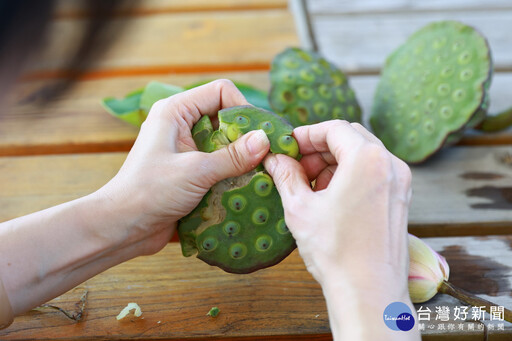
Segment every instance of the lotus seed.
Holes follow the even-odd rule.
[[[258,225],[265,224],[267,221],[269,217],[269,212],[267,209],[263,208],[257,208],[253,213],[252,218],[252,222]]]
[[[312,90],[311,89],[307,87],[302,86],[297,89],[297,93],[299,97],[300,98],[304,100],[308,100],[312,98],[314,94]]]
[[[228,221],[223,227],[223,231],[229,236],[233,236],[238,234],[240,231],[240,224],[239,224],[236,222],[232,221]]]
[[[326,99],[330,99],[332,96],[332,94],[329,87],[325,84],[321,84],[318,89],[318,91],[321,97]]]
[[[269,121],[265,121],[260,124],[260,128],[262,129],[268,134],[272,133],[274,130],[274,128],[271,122]]]
[[[284,219],[280,219],[277,224],[276,227],[277,232],[280,234],[285,234],[289,233],[289,230],[286,224]]]
[[[452,95],[452,99],[457,102],[463,100],[466,94],[464,90],[462,89],[458,89],[454,91]]]
[[[447,96],[450,92],[450,87],[447,83],[443,83],[439,85],[437,89],[437,93],[442,96]]]
[[[440,113],[441,117],[446,119],[451,117],[453,113],[453,109],[451,107],[447,106],[443,106],[442,108],[441,106]]]
[[[257,239],[255,245],[256,249],[259,251],[265,251],[269,249],[271,247],[272,241],[271,237],[267,236],[262,236],[258,238]]]
[[[318,102],[314,104],[313,109],[316,114],[321,117],[326,115],[328,111],[327,105],[323,102]]]
[[[465,81],[466,81],[472,78],[473,74],[473,71],[470,69],[466,69],[462,71],[461,70],[460,76],[460,80]]]
[[[315,76],[310,72],[306,70],[302,70],[300,73],[300,75],[301,79],[302,79],[309,82],[313,82],[315,78]]]
[[[471,53],[468,51],[464,51],[459,55],[458,60],[459,64],[468,64],[471,60]]]
[[[283,91],[283,97],[286,102],[291,102],[295,99],[294,98],[293,94],[289,91],[285,91],[284,93]]]
[[[234,243],[229,249],[229,253],[231,257],[235,259],[239,259],[243,258],[246,254],[247,253],[247,249],[245,245],[241,243]]]
[[[216,239],[212,237],[208,237],[204,239],[202,243],[202,246],[205,251],[212,251],[217,247],[218,243],[217,239]]]
[[[255,182],[254,186],[254,190],[256,194],[262,197],[268,196],[271,192],[273,187],[273,183],[270,177],[262,177]]]
[[[246,199],[243,196],[239,195],[234,195],[230,197],[229,202],[229,206],[231,210],[238,212],[242,211],[245,207],[247,203]]]
[[[240,127],[244,127],[248,125],[249,125],[249,119],[247,117],[241,116],[237,116],[235,119],[235,123]]]

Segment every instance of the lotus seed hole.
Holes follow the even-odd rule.
[[[460,76],[460,80],[465,81],[466,81],[472,78],[473,74],[473,70],[469,69],[464,69],[466,70],[461,71]]]
[[[340,88],[338,88],[334,91],[336,91],[336,96],[339,101],[343,103],[346,100],[343,92]]]
[[[328,113],[328,109],[327,105],[323,102],[318,102],[313,105],[313,109],[315,113],[319,116],[323,117],[324,116]]]
[[[318,91],[321,97],[328,99],[332,97],[332,94],[329,88],[326,84],[321,84],[318,90]]]
[[[438,94],[442,96],[447,96],[450,92],[450,87],[447,83],[443,83],[439,85],[437,89]]]
[[[461,101],[465,98],[466,94],[464,90],[462,89],[458,89],[454,91],[452,95],[453,100],[459,102],[457,101]]]
[[[315,63],[311,65],[311,69],[317,74],[319,75],[323,75],[324,74],[324,70],[323,69],[319,64]]]
[[[277,232],[280,234],[285,234],[289,233],[289,230],[286,224],[284,219],[280,219],[277,224],[276,227]]]
[[[464,51],[459,55],[458,60],[459,64],[466,64],[470,62],[472,58],[471,57],[471,53],[468,51]]]
[[[204,251],[212,251],[217,247],[218,243],[217,239],[216,239],[212,237],[208,237],[203,240],[202,245]]]
[[[259,225],[264,224],[267,222],[269,215],[269,211],[265,208],[259,208],[255,210],[252,216],[252,222],[255,224]]]
[[[236,124],[239,126],[245,126],[249,124],[249,119],[247,117],[239,115],[235,119]]]
[[[445,78],[450,77],[454,72],[453,68],[450,66],[448,66],[444,68],[443,69],[441,72],[441,76]]]
[[[410,145],[415,145],[418,141],[418,133],[414,130],[410,132],[407,138],[408,141]]]
[[[232,258],[236,259],[240,259],[244,257],[246,255],[247,251],[247,249],[245,245],[241,243],[234,243],[229,249],[229,254]]]
[[[309,115],[307,109],[303,107],[298,107],[294,110],[296,111],[298,120],[303,123],[306,123]]]
[[[261,123],[260,128],[262,129],[268,134],[272,133],[274,130],[273,124],[269,121],[266,121]]]
[[[299,87],[297,91],[299,97],[304,100],[308,100],[312,98],[314,94],[313,95],[313,91],[310,88],[302,86],[303,87]]]
[[[270,177],[265,176],[261,176],[263,177],[255,182],[254,189],[256,194],[263,197],[268,195],[270,194],[273,187],[273,183]]]
[[[247,202],[245,198],[243,196],[239,195],[233,195],[229,200],[229,206],[231,209],[232,210],[238,212],[242,211],[245,207]]]
[[[334,106],[332,113],[332,117],[336,119],[343,119],[343,111],[341,107],[337,106],[335,108]]]
[[[240,225],[236,222],[232,221],[228,221],[223,227],[223,231],[229,236],[233,236],[239,233],[240,229]]]
[[[302,70],[300,73],[300,77],[304,80],[310,82],[312,82],[315,78],[313,74],[310,71],[306,70]]]
[[[256,239],[255,248],[259,251],[264,251],[269,250],[272,244],[272,240],[271,237],[267,236],[262,236]]]
[[[440,113],[441,117],[447,119],[451,117],[453,113],[453,109],[449,106],[443,106],[442,108],[441,106]]]
[[[292,102],[294,100],[294,96],[293,96],[292,92],[288,91],[286,91],[283,93],[283,97],[286,102]]]

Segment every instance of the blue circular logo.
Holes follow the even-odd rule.
[[[404,303],[400,302],[393,302],[386,307],[383,314],[384,321],[387,327],[393,330],[398,331],[408,331],[412,329],[415,323],[414,316],[413,318],[412,312],[408,305]]]

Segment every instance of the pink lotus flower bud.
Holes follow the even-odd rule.
[[[449,274],[449,267],[444,257],[440,255],[436,252],[420,239],[410,234],[409,235],[409,256],[410,258],[408,284],[410,297],[413,303],[419,303],[427,301],[437,294],[443,282],[448,280]]]

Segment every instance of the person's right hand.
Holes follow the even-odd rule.
[[[394,301],[402,301],[412,306],[409,299],[407,286],[408,270],[407,226],[408,208],[411,195],[411,174],[407,165],[387,151],[382,142],[360,125],[337,120],[296,128],[293,133],[299,144],[300,152],[303,156],[300,162],[283,155],[269,155],[265,160],[265,167],[274,180],[283,202],[286,222],[297,243],[298,248],[308,270],[321,285],[325,294],[331,320],[331,328],[335,329],[337,314],[330,305],[339,298],[345,309],[359,309],[363,307],[375,310],[382,325],[382,315],[386,305]],[[314,189],[309,183],[316,180]]]

